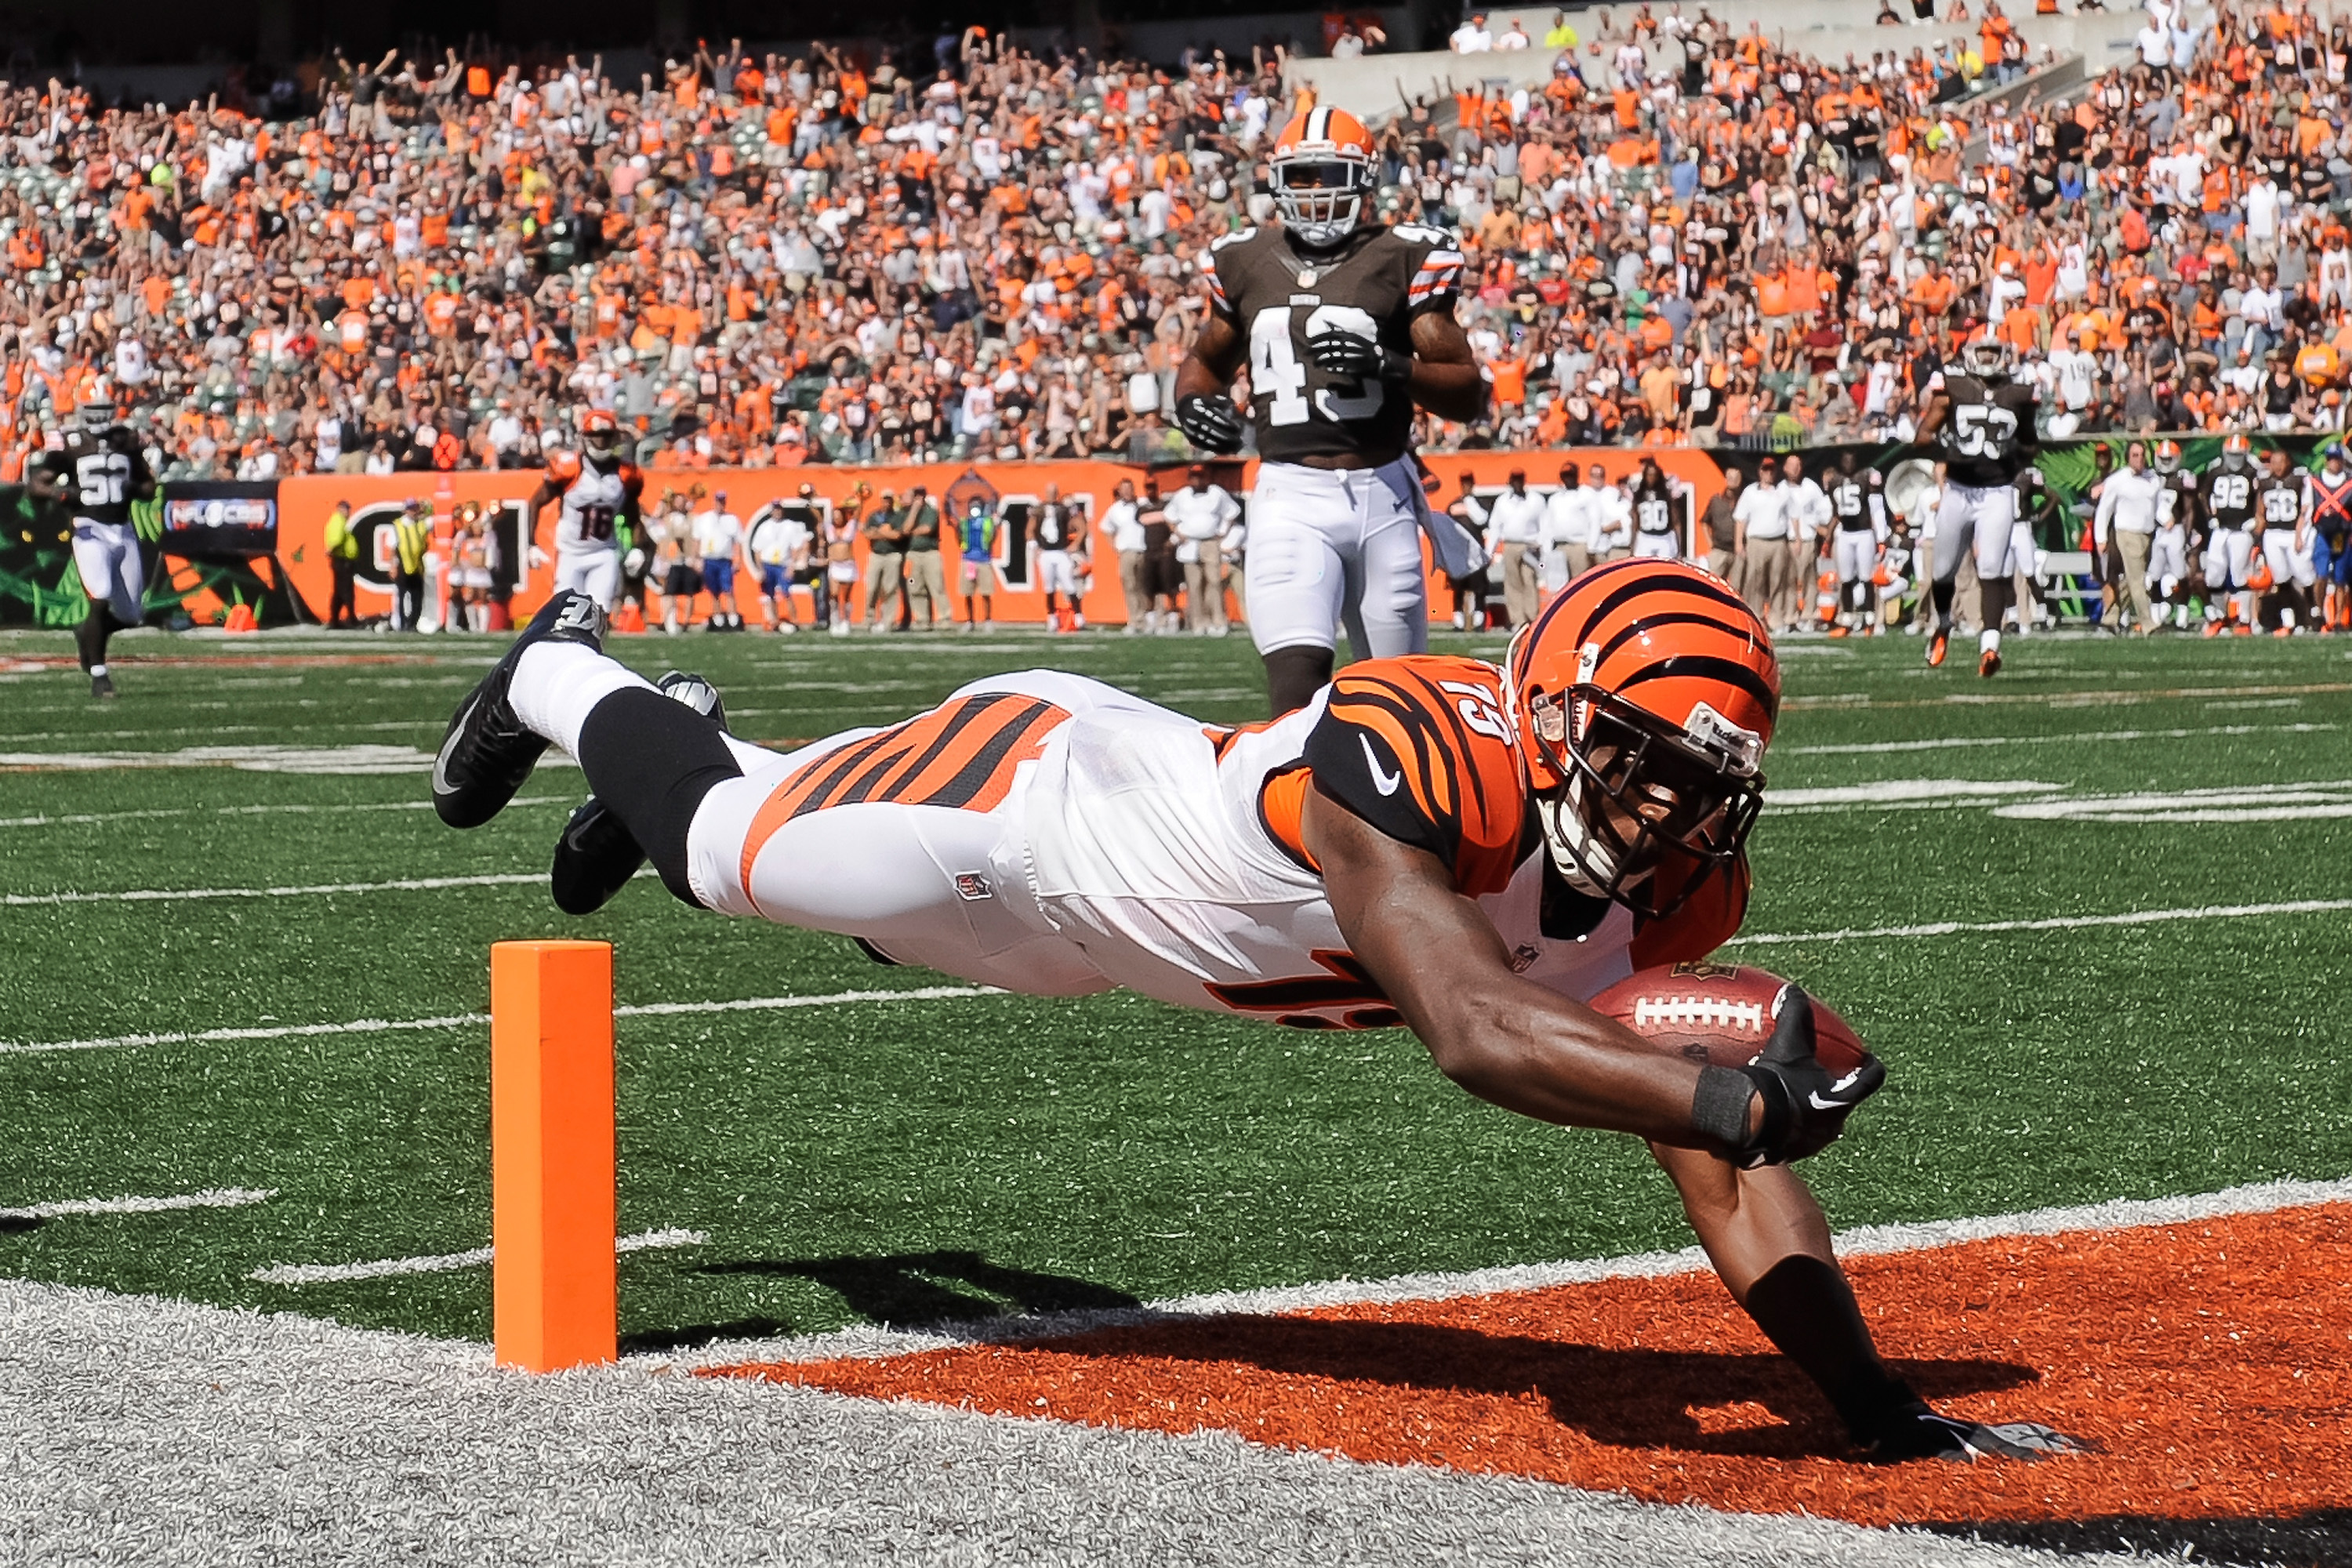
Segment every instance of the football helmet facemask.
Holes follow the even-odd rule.
[[[593,409],[582,414],[579,424],[583,447],[588,454],[600,459],[610,459],[621,451],[622,435],[614,416],[607,410]]]
[[[1984,338],[1968,342],[1961,351],[1961,362],[1968,374],[1980,380],[1996,381],[2006,380],[2011,373],[2012,358],[2009,345],[1999,339]]]
[[[1268,161],[1272,196],[1286,230],[1300,246],[1318,250],[1333,248],[1346,240],[1369,213],[1378,182],[1376,148],[1370,132],[1357,117],[1339,109],[1317,108],[1294,117],[1279,132]]]
[[[1716,578],[1687,563],[1638,558],[1604,566],[1580,578],[1515,639],[1507,656],[1507,700],[1552,865],[1573,888],[1613,900],[1651,920],[1670,915],[1711,873],[1737,859],[1759,811],[1764,782],[1759,764],[1776,720],[1780,681],[1768,631],[1751,610]]]

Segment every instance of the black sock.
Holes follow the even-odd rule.
[[[2012,579],[2005,578],[1999,581],[1979,581],[1979,608],[1984,628],[1995,632],[2001,631],[2006,616],[2015,598],[2015,585]],[[2021,615],[2021,628],[2025,624]]]
[[[110,605],[101,601],[90,601],[88,614],[75,629],[80,668],[86,673],[105,663],[107,644],[114,625]]]
[[[1911,1389],[1889,1372],[1874,1348],[1848,1280],[1833,1264],[1799,1254],[1780,1260],[1749,1289],[1744,1308],[1775,1345],[1821,1387],[1856,1441],[1869,1442],[1888,1415],[1916,1399]]]
[[[596,704],[582,729],[578,760],[593,794],[621,818],[674,896],[700,907],[688,879],[688,833],[696,810],[712,787],[742,775],[718,727],[706,718],[658,691],[634,688],[611,694]]]
[[[1934,631],[1948,633],[1952,625],[1951,609],[1956,589],[1955,582],[1948,580],[1936,580],[1931,584],[1931,595],[1935,615]]]
[[[1306,706],[1332,678],[1334,650],[1308,646],[1294,646],[1263,654],[1272,715],[1276,718]]]

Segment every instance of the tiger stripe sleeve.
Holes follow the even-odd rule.
[[[1526,821],[1525,796],[1517,761],[1500,720],[1499,694],[1492,668],[1466,659],[1419,658],[1367,661],[1335,680],[1324,712],[1306,739],[1303,753],[1316,789],[1389,837],[1434,855],[1447,866],[1458,889],[1473,896],[1507,886]]]

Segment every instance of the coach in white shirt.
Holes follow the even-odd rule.
[[[1833,526],[1833,509],[1823,489],[1804,474],[1802,458],[1792,453],[1785,459],[1782,489],[1790,495],[1787,507],[1790,531],[1790,578],[1784,621],[1790,627],[1805,624],[1811,618],[1805,604],[1814,563],[1821,554],[1822,538]]]
[[[2125,468],[2111,475],[2096,488],[2097,506],[2094,520],[2094,545],[2112,563],[2119,563],[2124,588],[2144,636],[2158,623],[2147,588],[2147,568],[2165,486],[2163,478],[2149,468],[2147,443],[2134,440],[2126,447]]]
[[[1585,492],[1591,499],[1591,535],[1593,559],[1597,562],[1613,561],[1631,554],[1633,542],[1633,515],[1630,497],[1619,488],[1609,483],[1604,468],[1596,462],[1588,468]]]
[[[1104,512],[1098,528],[1118,557],[1119,582],[1127,613],[1126,634],[1131,636],[1143,634],[1152,601],[1144,580],[1146,541],[1133,481],[1121,479],[1117,486],[1114,501]]]
[[[1743,489],[1734,511],[1736,556],[1744,562],[1744,594],[1752,609],[1776,632],[1783,629],[1778,609],[1792,575],[1793,560],[1788,542],[1792,531],[1789,513],[1793,497],[1780,482],[1780,466],[1769,460],[1760,464],[1754,481]]]
[[[1459,54],[1488,52],[1494,48],[1494,38],[1486,25],[1486,14],[1477,13],[1453,32],[1449,39],[1449,47],[1453,52]]]
[[[1499,545],[1503,564],[1503,583],[1507,617],[1515,629],[1533,619],[1541,605],[1540,559],[1546,532],[1546,500],[1527,490],[1527,477],[1524,469],[1513,469],[1508,476],[1508,488],[1489,503],[1487,517],[1489,543]]]
[[[1224,637],[1229,629],[1224,605],[1222,540],[1228,526],[1240,515],[1239,506],[1223,488],[1210,482],[1205,466],[1196,464],[1190,468],[1188,487],[1167,498],[1163,509],[1171,530],[1180,541],[1176,556],[1183,567],[1186,584],[1185,614],[1189,628],[1198,635]]]

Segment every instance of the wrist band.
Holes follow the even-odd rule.
[[[1743,1070],[1711,1065],[1702,1068],[1693,1099],[1690,1119],[1693,1130],[1735,1152],[1745,1152],[1750,1142],[1748,1124],[1749,1105],[1757,1089]]]

